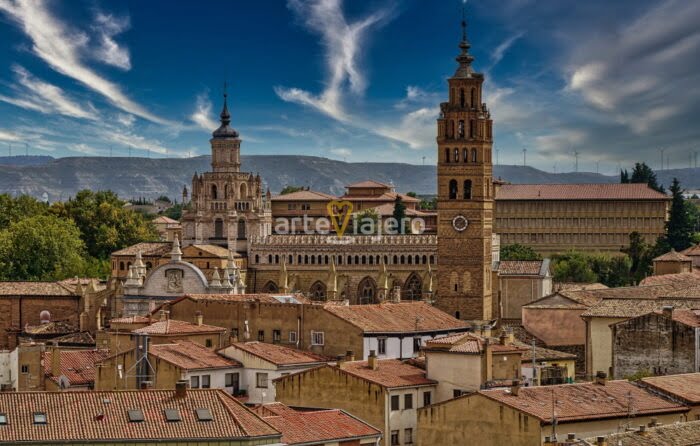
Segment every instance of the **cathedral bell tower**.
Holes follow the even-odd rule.
[[[459,45],[460,53],[457,57],[458,68],[448,81],[450,101],[441,103],[441,111],[437,122],[438,170],[438,283],[435,306],[456,317],[467,320],[489,320],[492,316],[492,288],[491,284],[492,236],[494,193],[492,178],[492,122],[489,111],[482,99],[483,74],[475,72],[472,67],[473,57],[469,52],[470,46],[466,36],[466,20],[462,19],[462,38]]]
[[[224,86],[224,104],[220,116],[221,126],[214,131],[210,141],[212,153],[212,159],[211,164],[214,172],[235,173],[240,171],[240,147],[241,141],[238,133],[234,128],[230,126],[231,118],[227,104],[227,95],[226,86]]]

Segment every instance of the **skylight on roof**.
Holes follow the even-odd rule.
[[[6,425],[8,424],[7,417],[6,413],[0,413],[0,425]]]
[[[294,296],[288,295],[276,295],[272,297],[281,303],[297,304],[301,304],[300,303]]]
[[[33,414],[33,418],[34,424],[47,424],[47,416],[45,412],[34,412]]]
[[[176,422],[181,421],[181,419],[180,412],[176,409],[164,409],[164,414],[167,422]]]
[[[128,413],[128,417],[130,422],[142,422],[145,420],[143,412],[141,409],[132,409],[127,411]]]
[[[207,408],[199,408],[195,410],[197,418],[200,421],[212,421],[213,417],[211,411]]]

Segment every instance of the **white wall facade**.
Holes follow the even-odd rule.
[[[356,359],[367,360],[371,350],[375,351],[379,359],[404,359],[418,357],[419,350],[414,350],[414,338],[419,338],[421,341],[421,346],[423,346],[427,340],[443,337],[455,333],[444,334],[422,334],[414,336],[406,335],[403,338],[398,336],[364,336],[362,357]],[[379,339],[385,339],[386,350],[383,354],[379,350]]]
[[[210,388],[215,389],[225,389],[229,394],[233,394],[233,388],[225,386],[225,376],[229,373],[238,373],[242,377],[243,368],[229,368],[213,369],[189,370],[184,374],[183,379],[187,380],[188,384],[191,383],[191,377],[198,376],[200,388],[202,388],[202,376],[206,375],[210,375]]]
[[[11,387],[13,379],[14,374],[11,367],[11,351],[7,350],[0,350],[0,386],[5,387]]]
[[[390,444],[392,431],[398,431],[399,435],[399,445],[413,445],[417,443],[417,409],[423,407],[424,397],[424,392],[431,392],[431,403],[435,402],[436,386],[421,386],[406,388],[390,389],[388,393],[387,410],[388,415],[387,420],[387,426],[385,432],[387,439],[387,444]],[[399,397],[399,410],[391,410],[391,397],[395,395]],[[405,408],[405,395],[412,394],[413,404],[411,409]],[[412,429],[412,438],[408,440],[406,429]]]

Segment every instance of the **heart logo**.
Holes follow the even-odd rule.
[[[338,238],[342,237],[348,226],[354,205],[349,201],[340,201],[332,200],[327,205],[327,211],[333,228],[337,234]]]

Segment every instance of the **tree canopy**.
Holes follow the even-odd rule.
[[[669,218],[666,224],[666,236],[668,245],[677,251],[681,251],[691,246],[694,226],[686,201],[682,195],[683,191],[677,178],[674,178],[670,189],[672,196],[671,206],[669,214]]]
[[[631,176],[627,170],[628,169],[621,170],[620,175],[620,183],[646,183],[651,188],[660,192],[665,192],[663,186],[658,184],[657,178],[654,172],[647,164],[643,162],[641,163],[635,163]]]
[[[399,234],[405,234],[407,230],[405,221],[406,215],[406,207],[401,198],[398,194],[394,203],[394,207],[392,217],[398,222]]]
[[[283,188],[279,194],[284,195],[304,190],[304,187],[300,186],[298,186],[288,185]]]
[[[539,254],[531,247],[519,244],[515,244],[507,245],[502,246],[500,252],[500,260],[541,260],[542,256]]]

